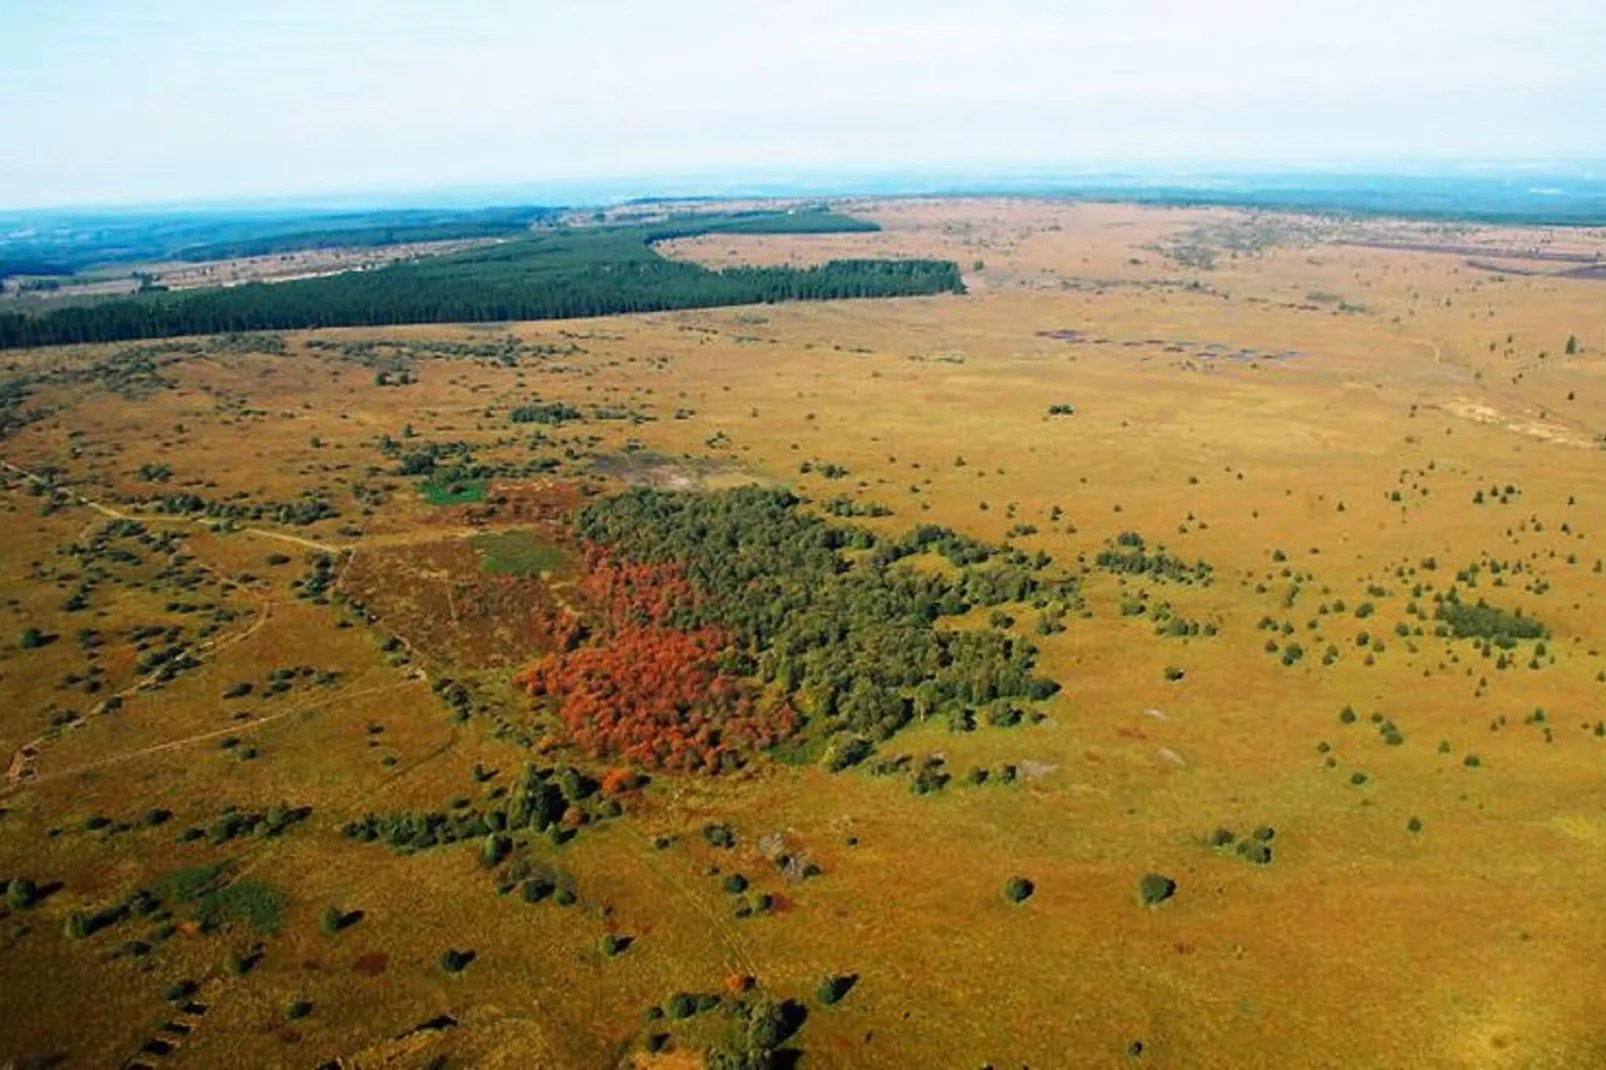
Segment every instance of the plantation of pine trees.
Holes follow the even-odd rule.
[[[0,349],[205,334],[352,326],[552,319],[786,301],[923,295],[964,291],[958,267],[952,261],[849,259],[808,267],[733,267],[718,271],[661,257],[651,246],[658,241],[704,233],[782,233],[864,229],[867,224],[826,212],[691,217],[655,225],[555,229],[464,252],[317,278],[175,293],[157,292],[31,314],[0,313]]]

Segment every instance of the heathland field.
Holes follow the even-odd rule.
[[[904,258],[958,263],[967,293],[715,308],[533,323],[326,329],[22,350],[0,354],[0,987],[0,1065],[181,1067],[1581,1067],[1606,1065],[1606,465],[1606,284],[1592,268],[1606,235],[1020,200],[891,201],[835,205],[881,230],[830,234],[711,233],[659,243],[660,255],[714,269]]]

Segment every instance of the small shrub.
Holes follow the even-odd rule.
[[[1006,900],[1012,903],[1020,903],[1031,897],[1035,890],[1035,884],[1030,880],[1023,876],[1016,875],[1009,878],[1005,883],[1003,893]]]
[[[1173,897],[1176,890],[1176,882],[1165,876],[1153,872],[1143,875],[1138,884],[1138,893],[1140,901],[1143,905],[1152,908]]]
[[[169,985],[164,991],[163,998],[169,1002],[176,1002],[187,999],[197,991],[198,985],[192,980],[184,979]]]
[[[736,837],[734,831],[729,825],[717,823],[709,823],[701,829],[704,840],[711,846],[726,849],[734,848],[736,844]]]
[[[453,975],[462,972],[475,956],[473,952],[448,948],[441,956],[439,962],[441,970],[445,973]]]
[[[869,740],[861,736],[853,735],[843,735],[833,739],[826,749],[822,762],[828,772],[837,773],[860,763],[872,753],[874,747]]]
[[[857,980],[856,976],[848,975],[829,975],[822,980],[816,991],[817,1000],[824,1006],[830,1006],[839,1002],[851,989]]]
[[[20,911],[30,908],[38,901],[39,895],[37,886],[31,879],[21,877],[11,879],[6,890],[7,904],[12,911]]]

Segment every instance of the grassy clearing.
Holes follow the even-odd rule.
[[[489,483],[484,480],[473,480],[443,483],[427,479],[418,485],[419,492],[428,504],[435,506],[451,506],[481,502],[485,499]]]
[[[471,537],[469,541],[471,547],[480,554],[481,566],[486,573],[496,575],[530,575],[557,569],[566,562],[567,556],[561,547],[540,539],[530,531],[510,531],[498,533],[486,533]]]

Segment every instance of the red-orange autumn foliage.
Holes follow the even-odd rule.
[[[572,614],[536,622],[536,629],[556,649],[516,678],[534,698],[549,702],[574,743],[598,757],[621,759],[654,769],[713,772],[739,765],[744,755],[782,740],[797,728],[796,716],[788,707],[764,711],[741,678],[720,668],[721,656],[733,642],[729,632],[712,626],[681,630],[666,623],[677,610],[694,608],[696,595],[678,568],[618,562],[593,545],[584,548],[588,572],[577,593],[584,621]]]

